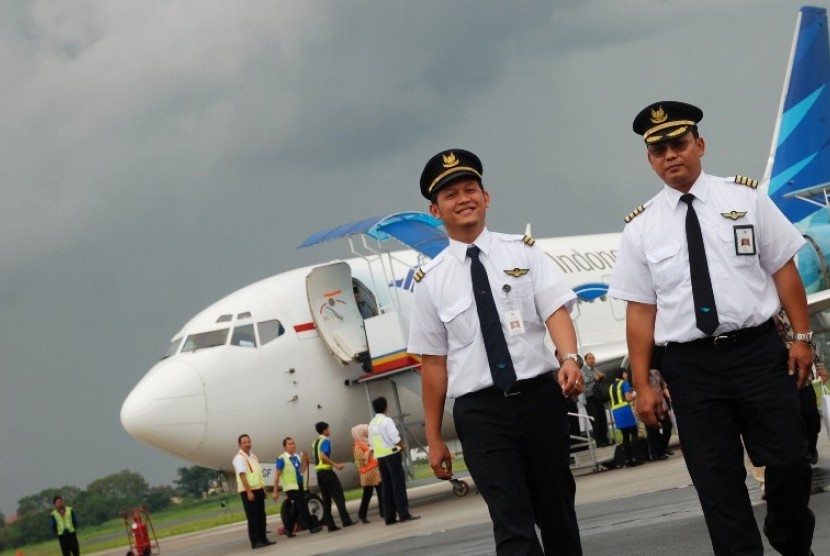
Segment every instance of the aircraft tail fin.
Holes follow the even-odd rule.
[[[830,205],[830,44],[828,40],[827,9],[817,7],[803,6],[799,13],[768,164],[760,187],[765,188],[770,196],[791,222],[798,223],[818,211]]]

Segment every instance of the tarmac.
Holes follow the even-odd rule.
[[[333,555],[375,556],[406,555],[457,556],[495,554],[492,531],[486,506],[473,487],[464,497],[456,497],[449,483],[435,480],[409,489],[410,509],[422,519],[388,526],[379,518],[374,500],[369,514],[370,524],[360,524],[330,533],[325,531],[312,535],[305,531],[290,539],[275,533],[282,527],[278,516],[269,516],[269,537],[278,544],[251,551],[245,521],[196,533],[161,539],[160,548],[163,555],[202,556],[270,555],[290,552],[292,556]],[[574,471],[577,485],[576,505],[584,553],[588,555],[628,556],[671,552],[675,556],[712,554],[712,549],[699,503],[679,449],[675,449],[675,455],[664,461],[649,462],[638,467],[608,470],[579,469]],[[815,554],[830,554],[830,530],[825,525],[825,517],[830,512],[830,442],[823,430],[819,439],[819,454],[824,456],[814,468],[812,507],[817,519],[813,548]],[[756,482],[748,476],[747,485],[758,523],[762,524],[766,509]],[[127,547],[95,553],[99,556],[124,556]],[[351,517],[356,519],[358,500],[347,503]],[[765,543],[765,552],[776,553]]]

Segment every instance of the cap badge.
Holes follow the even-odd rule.
[[[456,166],[460,163],[456,156],[451,152],[447,155],[442,155],[443,161],[443,168],[452,168]]]
[[[725,213],[721,213],[722,216],[729,219],[734,220],[732,221],[739,219],[743,217],[747,214],[747,211],[740,212],[738,211],[733,210]]]
[[[660,105],[656,110],[652,109],[651,112],[651,122],[654,124],[659,124],[665,122],[668,118],[668,116]]]
[[[509,270],[504,270],[505,274],[517,278],[523,276],[529,272],[529,269],[514,268]],[[508,289],[504,291],[509,291]]]

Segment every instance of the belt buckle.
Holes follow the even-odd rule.
[[[715,347],[723,347],[728,343],[731,338],[730,336],[726,335],[718,335],[713,338],[713,342]],[[723,342],[722,346],[721,344],[720,346],[719,341]]]

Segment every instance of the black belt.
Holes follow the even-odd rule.
[[[690,346],[713,347],[723,349],[738,345],[761,336],[776,327],[772,318],[759,325],[734,331],[719,335],[702,338],[681,344]]]
[[[532,378],[519,380],[514,384],[509,392],[505,392],[496,386],[492,386],[476,391],[459,396],[459,399],[490,398],[499,398],[516,396],[529,391],[553,379],[553,371],[552,370]]]

